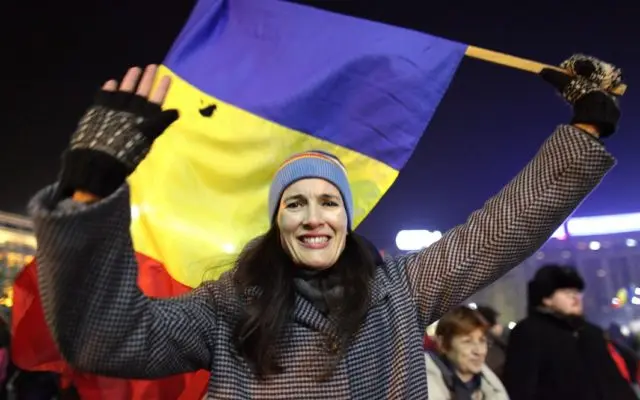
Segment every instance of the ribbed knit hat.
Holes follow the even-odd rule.
[[[303,179],[314,178],[323,179],[334,185],[340,192],[346,209],[349,229],[352,229],[353,217],[353,202],[352,195],[348,180],[346,168],[336,156],[325,152],[313,150],[293,155],[282,164],[278,170],[271,184],[268,203],[270,220],[273,222],[276,214],[278,210],[282,195],[286,188],[298,181]]]

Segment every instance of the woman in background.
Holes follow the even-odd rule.
[[[448,313],[440,320],[436,329],[437,351],[429,351],[424,354],[427,368],[428,394],[429,400],[509,400],[507,393],[500,380],[485,363],[490,343],[488,336],[489,324],[478,311],[462,306]]]

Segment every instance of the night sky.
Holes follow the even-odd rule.
[[[61,154],[75,125],[99,85],[110,77],[119,78],[129,66],[160,62],[191,10],[191,1],[139,0],[103,0],[50,2],[14,1],[2,11],[1,22],[3,53],[2,89],[5,101],[0,110],[3,123],[0,165],[0,210],[23,214],[27,200],[37,189],[55,179]],[[531,74],[469,59],[464,61],[421,143],[399,180],[360,229],[381,247],[391,247],[398,229],[419,228],[446,230],[459,223],[497,191],[525,165],[557,124],[568,121],[571,111],[545,82]],[[545,62],[558,63],[575,52],[589,53],[622,67],[630,90],[621,100],[623,117],[619,132],[606,143],[620,163],[578,211],[578,216],[640,211],[640,128],[640,6],[630,0],[593,3],[560,1],[524,3],[451,2],[442,5],[432,1],[367,0],[363,1],[305,1],[315,6],[419,30],[450,39]]]

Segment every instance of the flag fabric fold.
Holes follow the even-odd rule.
[[[161,67],[161,73],[174,79],[164,107],[179,109],[181,117],[154,144],[153,149],[129,180],[131,191],[133,245],[140,259],[139,284],[148,296],[167,297],[184,293],[207,279],[215,279],[230,267],[245,243],[268,229],[267,196],[271,179],[280,163],[293,153],[309,150],[323,150],[337,155],[347,168],[356,206],[354,224],[358,225],[382,198],[410,157],[446,91],[465,52],[466,45],[422,33],[276,0],[199,0]],[[36,264],[31,264],[16,279],[13,317],[14,357],[22,368],[61,371],[69,369],[60,357],[45,326],[37,289]],[[208,374],[178,376],[192,388],[205,381]],[[92,377],[78,374],[76,380],[89,388]],[[183,395],[182,399],[200,399],[203,393]],[[179,398],[155,395],[130,398]],[[124,384],[140,386],[141,382],[118,380]],[[163,379],[147,387],[162,388]],[[108,398],[99,392],[87,398]]]

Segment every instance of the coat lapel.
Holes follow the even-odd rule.
[[[324,315],[310,302],[301,295],[296,294],[294,308],[293,317],[294,321],[315,331],[326,334],[332,333],[332,325],[330,320]]]

